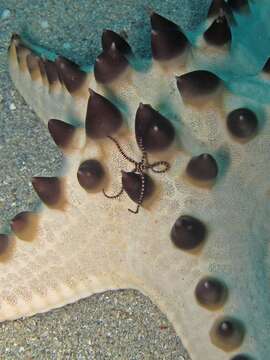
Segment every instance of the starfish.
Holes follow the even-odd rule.
[[[269,247],[269,169],[268,164],[270,123],[266,115],[269,111],[267,90],[260,100],[248,96],[245,85],[237,86],[242,80],[219,75],[218,69],[228,66],[233,46],[232,42],[239,25],[235,24],[235,12],[247,7],[247,2],[227,1],[213,1],[199,47],[194,47],[179,26],[156,13],[151,14],[151,44],[153,61],[137,60],[125,39],[111,30],[103,31],[102,50],[93,67],[82,67],[65,58],[44,51],[17,34],[12,35],[9,51],[10,76],[27,103],[47,125],[52,138],[65,155],[66,163],[61,176],[32,178],[32,185],[42,202],[37,212],[26,211],[16,215],[11,223],[11,232],[0,234],[0,322],[47,311],[107,289],[134,288],[149,296],[169,318],[193,359],[224,360],[266,359],[269,353],[269,262],[266,254]],[[262,72],[246,79],[250,86],[269,87],[270,62],[266,59]],[[259,5],[249,5],[250,14],[240,15],[249,18]],[[128,211],[134,202],[137,210]],[[119,175],[123,186],[119,192]],[[197,59],[205,65],[198,68]],[[211,64],[216,66],[216,72],[212,71]]]

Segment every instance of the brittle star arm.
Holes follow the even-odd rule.
[[[167,172],[170,168],[170,164],[166,161],[159,161],[155,162],[151,164],[149,164],[147,168],[149,168],[155,173],[163,173]],[[161,167],[161,169],[156,169],[159,167]]]
[[[108,136],[109,139],[113,141],[116,145],[119,151],[124,158],[130,162],[136,165],[137,165],[137,162],[125,154],[125,153],[116,139],[115,140],[112,136]],[[124,190],[123,186],[122,186],[120,191],[116,194],[114,195],[110,195],[106,194],[105,190],[103,188],[102,191],[105,197],[112,199],[115,199],[120,197]]]
[[[116,139],[115,140],[112,136],[108,136],[109,139],[113,141],[116,145],[119,151],[124,158],[130,162],[134,164],[138,164],[137,163],[134,159],[131,158],[127,155],[125,153]]]
[[[113,199],[119,198],[122,194],[124,190],[123,187],[123,185],[120,190],[117,194],[113,195],[110,195],[106,194],[105,190],[103,188],[102,191],[103,193],[106,198]]]
[[[143,201],[145,190],[145,176],[143,172],[140,172],[141,180],[141,189],[139,198],[136,210],[135,211],[129,208],[128,210],[133,213],[136,214],[139,212],[139,209]]]
[[[148,159],[147,155],[148,155],[144,147],[142,142],[142,138],[140,137],[138,140],[138,144],[140,149],[142,153],[142,159],[141,161],[144,165],[144,163],[148,164]]]

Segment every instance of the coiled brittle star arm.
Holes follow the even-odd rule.
[[[132,163],[136,166],[137,162],[133,159],[126,155],[122,148],[116,139],[115,140],[112,136],[108,136],[109,139],[113,141],[116,145],[119,151],[125,159]],[[104,191],[106,190],[102,189],[104,196],[110,199],[114,199],[119,198],[122,194],[124,190],[123,185],[120,190],[117,194],[113,195],[109,195]]]
[[[144,171],[146,171],[149,169],[156,173],[164,173],[169,169],[170,165],[167,161],[158,161],[151,164],[148,163],[147,154],[141,140],[143,139],[139,138],[138,143],[140,149],[142,153],[142,158],[140,162],[138,162],[127,156],[121,147],[117,140],[110,136],[107,137],[112,140],[116,145],[119,151],[125,159],[134,164],[135,166],[131,173],[136,173],[140,175],[141,182],[140,185],[140,192],[139,197],[137,202],[137,206],[136,210],[128,209],[131,212],[137,214],[142,203],[144,199],[146,182]],[[120,197],[124,190],[124,184],[116,195],[107,195],[103,188],[103,193],[106,197],[111,199],[115,199]],[[161,166],[161,170],[155,168]]]

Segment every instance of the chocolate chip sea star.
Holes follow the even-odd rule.
[[[193,360],[243,360],[251,358],[265,360],[269,355],[270,308],[269,303],[269,174],[270,133],[269,110],[270,64],[266,57],[259,73],[246,76],[233,73],[233,63],[241,51],[235,41],[243,23],[247,25],[260,10],[260,4],[244,1],[213,1],[201,33],[188,36],[177,25],[155,13],[151,14],[151,42],[153,61],[137,59],[127,41],[111,30],[104,31],[102,38],[102,52],[97,58],[93,67],[81,67],[67,59],[45,51],[16,34],[12,36],[9,51],[10,75],[18,91],[46,124],[53,139],[66,155],[66,166],[61,177],[34,177],[31,183],[43,203],[39,212],[21,212],[12,219],[10,233],[0,234],[0,321],[10,320],[55,308],[107,289],[134,288],[149,296],[168,317],[181,337]],[[119,194],[119,171],[123,172],[121,196],[113,201],[103,194]],[[140,206],[140,211],[127,212],[133,202]],[[20,280],[16,283],[11,281],[13,272]]]

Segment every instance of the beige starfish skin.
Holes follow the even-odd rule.
[[[66,156],[66,164],[60,177],[61,187],[61,199],[53,206],[43,205],[39,212],[30,218],[29,225],[9,236],[9,248],[2,256],[0,266],[0,321],[15,319],[59,307],[95,293],[110,289],[131,288],[137,289],[151,298],[168,317],[181,337],[193,360],[229,360],[238,352],[256,353],[266,337],[266,329],[261,329],[261,338],[257,341],[256,334],[258,330],[251,322],[256,304],[248,311],[249,317],[239,316],[246,330],[242,340],[236,333],[232,340],[223,342],[216,336],[215,325],[224,316],[238,317],[234,309],[245,306],[245,299],[239,298],[239,287],[249,288],[248,280],[252,275],[250,247],[245,245],[251,233],[258,237],[261,223],[270,213],[266,200],[268,188],[269,169],[265,166],[266,156],[262,149],[269,142],[270,124],[266,122],[261,134],[252,138],[247,142],[239,142],[229,134],[226,125],[226,115],[232,110],[241,106],[242,98],[231,95],[224,85],[210,95],[184,101],[179,94],[175,78],[194,69],[193,59],[195,52],[188,51],[169,62],[153,61],[147,72],[139,72],[128,67],[117,79],[106,85],[97,82],[93,72],[88,73],[80,87],[71,94],[60,79],[51,84],[47,76],[37,68],[30,70],[27,61],[27,55],[32,52],[17,35],[12,40],[9,51],[10,75],[17,89],[41,119],[47,123],[51,119],[80,124],[68,145],[63,150]],[[114,143],[107,138],[95,140],[86,136],[84,126],[89,98],[89,88],[120,105],[124,122],[114,135],[126,154],[140,162],[141,151],[136,143],[134,128],[134,121],[139,103],[149,104],[169,119],[175,128],[176,136],[167,151],[148,154],[150,162],[165,161],[170,164],[170,170],[160,174],[148,171],[156,186],[154,195],[143,203],[138,214],[133,214],[127,210],[137,206],[125,192],[119,199],[109,200],[100,191],[87,192],[79,184],[77,174],[80,164],[87,159],[96,159],[104,166],[107,175],[103,185],[107,193],[114,194],[119,191],[121,184],[121,170],[131,171],[133,167],[121,154]],[[172,227],[180,215],[191,215],[202,221],[208,230],[205,241],[193,251],[186,251],[175,246],[170,237]],[[217,269],[220,280],[227,279],[228,297],[225,304],[211,309],[200,305],[195,296],[195,288],[201,279],[215,272],[216,268],[224,269],[225,276]],[[209,152],[224,165],[215,182],[201,182],[190,178],[185,170],[192,156]],[[222,52],[212,50],[213,57],[222,56]],[[244,268],[247,274],[237,279]],[[204,56],[200,49],[197,56]],[[253,186],[260,183],[260,188]],[[246,207],[247,202],[253,206]]]

